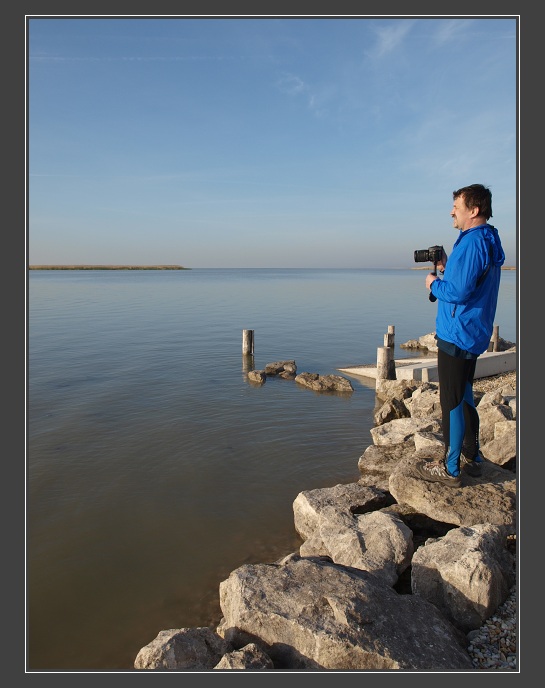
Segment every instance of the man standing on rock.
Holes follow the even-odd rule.
[[[488,349],[492,333],[499,291],[501,270],[505,257],[497,229],[487,222],[492,215],[492,195],[488,188],[480,184],[473,184],[454,191],[451,215],[454,228],[460,230],[449,259],[443,249],[439,270],[443,275],[442,279],[435,273],[427,274],[425,283],[432,300],[437,300],[436,333],[438,352],[438,374],[445,456],[442,461],[422,461],[416,464],[417,475],[426,480],[456,487],[461,485],[460,471],[462,467],[471,476],[478,477],[481,473],[482,456],[479,451],[479,417],[474,403],[473,382],[477,358]]]

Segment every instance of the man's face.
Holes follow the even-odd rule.
[[[465,231],[471,227],[475,214],[476,209],[470,211],[467,207],[463,195],[459,195],[454,201],[451,216],[453,220],[453,227],[460,230]]]

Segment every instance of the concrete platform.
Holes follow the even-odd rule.
[[[396,379],[411,379],[432,382],[438,382],[437,358],[417,358],[395,359]],[[517,366],[517,351],[504,351],[502,352],[484,352],[477,360],[475,378],[486,377],[516,370]],[[375,363],[369,365],[353,366],[345,368],[338,368],[339,371],[353,376],[373,379],[377,379],[377,367]]]

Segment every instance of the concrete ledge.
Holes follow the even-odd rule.
[[[399,359],[395,361],[396,379],[415,380],[433,382],[438,382],[437,358],[420,358]],[[484,352],[477,360],[475,378],[481,378],[513,371],[517,369],[517,355],[516,351],[492,352]],[[377,365],[363,365],[337,369],[349,375],[377,379]]]
[[[475,378],[486,377],[513,371],[517,369],[517,351],[505,351],[503,352],[486,352],[477,359]]]

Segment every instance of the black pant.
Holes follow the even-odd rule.
[[[479,454],[479,417],[475,406],[473,394],[473,382],[477,360],[454,357],[438,349],[438,369],[440,400],[442,412],[442,429],[445,446],[445,464],[448,472],[456,477],[460,472],[460,457],[463,449],[467,458],[472,459]]]

